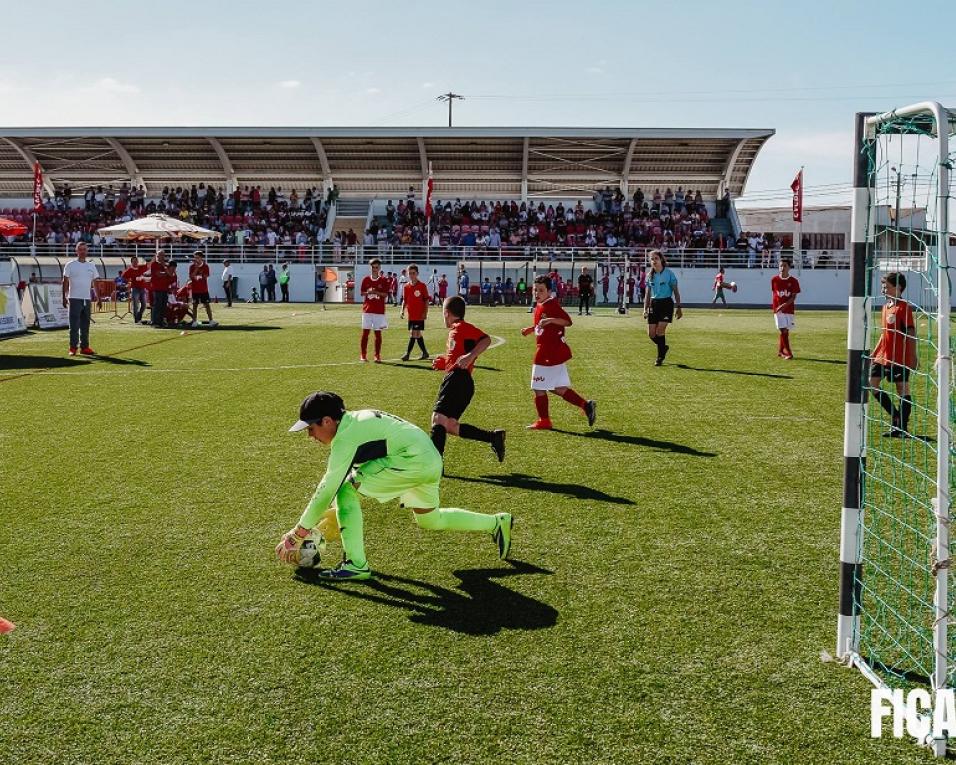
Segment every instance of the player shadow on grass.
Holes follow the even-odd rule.
[[[678,368],[693,371],[722,373],[746,376],[756,376],[777,379],[794,379],[791,375],[758,372],[738,370],[733,370],[717,368],[698,368],[683,364],[674,364]]]
[[[383,362],[383,366],[389,366],[398,367],[421,370],[434,373],[437,371],[431,367],[429,360],[421,360],[418,364],[411,361],[407,362],[397,361],[387,361]],[[475,365],[475,369],[479,369],[484,371],[501,372],[499,368],[477,365]]]
[[[802,361],[820,363],[844,366],[846,366],[846,361],[838,359],[830,359],[809,357],[797,356],[796,361]]]
[[[84,367],[96,361],[112,364],[126,365],[149,366],[148,362],[135,359],[127,359],[109,356],[96,356],[92,358],[81,358],[29,355],[16,355],[12,356],[0,356],[0,371],[9,370],[45,370]]]
[[[633,500],[623,497],[617,497],[585,485],[568,483],[561,483],[542,479],[536,476],[514,472],[510,474],[490,475],[484,475],[480,477],[458,476],[446,474],[445,479],[476,483],[484,483],[507,488],[512,488],[533,491],[540,491],[561,495],[568,498],[584,500],[592,500],[614,504],[629,505],[635,505]]]
[[[717,456],[717,453],[701,451],[689,446],[675,442],[659,440],[640,436],[615,433],[605,429],[598,429],[583,432],[554,429],[553,432],[585,438],[591,438],[605,440],[616,443],[647,447],[659,451],[692,456],[713,458]]]
[[[348,584],[332,583],[319,579],[315,571],[310,569],[298,569],[295,576],[298,581],[321,587],[345,596],[411,611],[409,619],[417,624],[438,627],[473,636],[494,635],[504,629],[533,630],[554,627],[559,613],[552,606],[503,586],[494,580],[526,574],[552,574],[552,571],[524,562],[512,560],[507,562],[512,569],[500,568],[459,570],[452,572],[461,582],[454,590],[419,580],[376,572],[376,578],[368,582]]]

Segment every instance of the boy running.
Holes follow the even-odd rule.
[[[383,503],[397,498],[413,511],[416,525],[427,530],[471,531],[489,533],[497,545],[499,558],[506,559],[510,550],[513,519],[510,513],[483,514],[461,509],[439,507],[439,486],[442,473],[442,458],[427,435],[416,426],[394,415],[372,409],[347,411],[339,395],[324,391],[311,394],[301,403],[298,421],[290,428],[291,432],[306,430],[312,439],[331,447],[326,471],[297,525],[283,536],[275,550],[280,560],[294,565],[299,563],[302,545],[335,499],[344,560],[334,568],[317,572],[322,579],[336,581],[365,580],[372,578],[364,547],[363,517],[358,495],[374,498]]]
[[[427,317],[429,302],[429,294],[426,285],[418,279],[419,270],[416,264],[410,264],[407,270],[409,281],[404,285],[401,303],[400,318],[404,318],[407,310],[408,314],[408,329],[410,335],[406,352],[401,358],[402,361],[408,361],[416,342],[421,350],[420,360],[425,360],[429,358],[422,335]]]
[[[791,262],[787,259],[781,258],[779,265],[779,275],[775,275],[771,280],[772,304],[776,327],[779,331],[778,346],[778,356],[787,360],[793,360],[793,355],[789,342],[789,334],[795,324],[795,300],[800,291],[800,286],[798,280],[790,274]]]
[[[374,363],[381,363],[382,330],[387,329],[387,321],[385,313],[385,301],[389,290],[388,278],[381,274],[381,261],[375,257],[369,262],[371,274],[363,278],[360,289],[363,300],[362,327],[363,329],[360,342],[360,358],[361,362],[367,362],[367,351],[369,332],[374,330]]]
[[[435,358],[432,368],[446,372],[442,381],[432,417],[431,439],[440,454],[444,453],[447,432],[465,439],[489,443],[499,462],[503,461],[505,453],[505,430],[488,431],[460,422],[460,418],[470,403],[474,394],[473,370],[476,358],[492,344],[490,337],[473,325],[465,321],[466,303],[459,295],[447,298],[443,305],[443,315],[445,326],[449,328],[447,352]]]
[[[553,426],[549,417],[548,391],[552,391],[572,405],[580,407],[587,418],[589,426],[593,426],[596,419],[596,401],[584,399],[571,388],[566,362],[573,356],[565,338],[565,328],[572,325],[571,319],[561,307],[557,298],[552,297],[549,290],[549,276],[539,276],[534,279],[533,294],[536,304],[534,308],[533,325],[521,330],[523,336],[535,333],[537,345],[532,367],[531,383],[538,417],[528,428],[534,430],[551,430]]]
[[[917,355],[915,322],[911,305],[901,297],[906,285],[905,275],[891,271],[882,278],[882,290],[887,299],[882,309],[882,334],[872,356],[869,382],[874,397],[891,417],[891,430],[883,434],[884,437],[905,438],[909,436],[908,427],[912,404],[909,385],[910,373],[917,368]],[[880,389],[883,378],[894,382],[900,401],[899,408],[894,407],[891,396]]]

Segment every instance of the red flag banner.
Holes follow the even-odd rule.
[[[39,162],[35,162],[34,167],[34,189],[33,193],[34,209],[36,211],[41,210],[43,206],[42,201],[42,184],[43,186],[42,171]]]
[[[433,189],[433,179],[430,173],[426,185],[425,213],[426,221],[430,219],[433,213],[433,210],[431,201]]]
[[[791,186],[793,193],[792,209],[793,211],[793,220],[796,222],[802,222],[803,199],[803,172],[801,168]]]

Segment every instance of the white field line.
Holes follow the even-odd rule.
[[[118,369],[114,368],[86,369],[75,371],[42,370],[38,373],[47,376],[68,376],[119,375],[130,375],[150,373],[171,374],[182,374],[191,373],[195,374],[233,372],[254,372],[308,369],[366,364],[372,366],[374,362],[363,362],[357,359],[353,361],[333,362],[310,364],[296,364],[265,366],[202,368],[186,367],[160,368],[142,367],[134,369]],[[492,335],[493,342],[487,350],[491,350],[504,344],[506,339]],[[383,362],[401,362],[401,357],[389,359],[384,359]]]

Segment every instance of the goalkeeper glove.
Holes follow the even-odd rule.
[[[298,525],[286,533],[276,547],[275,552],[280,561],[294,565],[298,565],[300,558],[301,548],[304,541],[312,533],[308,530]]]

